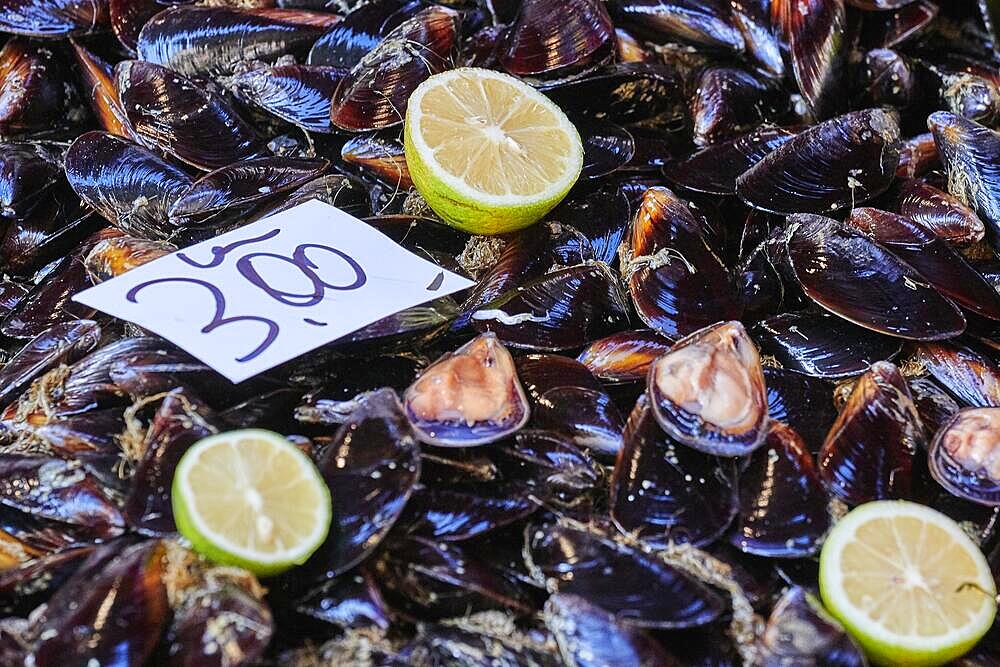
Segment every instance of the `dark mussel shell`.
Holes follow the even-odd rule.
[[[538,507],[527,486],[519,484],[499,484],[487,485],[479,481],[467,484],[419,486],[407,504],[406,511],[400,522],[408,534],[443,541],[463,541],[512,524],[533,513]]]
[[[558,593],[549,597],[545,604],[543,616],[546,625],[552,633],[566,664],[578,667],[599,667],[607,665],[632,665],[668,667],[677,667],[681,664],[668,655],[660,644],[637,629],[630,627],[617,616],[608,612],[580,596]]]
[[[133,135],[115,88],[113,77],[113,68],[107,63],[81,45],[71,41],[74,56],[80,72],[84,92],[89,91],[89,101],[92,112],[102,129],[113,134],[131,139]]]
[[[704,147],[734,138],[760,124],[771,105],[772,89],[764,82],[745,70],[727,67],[709,67],[700,73],[695,84],[696,88],[690,99],[690,112],[693,122],[693,140],[696,145]]]
[[[168,214],[176,226],[204,221],[225,211],[253,205],[262,200],[294,189],[321,175],[329,165],[328,160],[279,157],[262,157],[237,162],[208,173],[197,180],[170,206]]]
[[[902,349],[901,341],[858,327],[843,319],[821,311],[803,311],[769,317],[752,330],[764,353],[774,356],[784,368],[815,377],[827,379],[838,379],[856,376],[867,371],[874,362],[894,359]]]
[[[0,260],[9,274],[21,276],[29,276],[73,250],[83,239],[103,226],[104,221],[83,206],[70,189],[60,186],[22,218],[13,220],[2,235],[0,243]]]
[[[274,67],[250,70],[233,78],[233,87],[238,97],[245,103],[256,107],[280,119],[309,131],[323,133],[331,133],[335,130],[330,121],[331,100],[340,82],[347,73],[346,69],[317,65],[280,65]]]
[[[601,391],[602,385],[582,364],[570,358],[552,354],[530,354],[516,358],[515,363],[519,378],[533,405],[541,403],[545,394],[554,388],[571,387]]]
[[[339,628],[376,628],[387,629],[391,621],[391,613],[384,601],[373,577],[367,568],[361,568],[351,573],[324,582],[295,601],[295,609],[297,613]]]
[[[602,178],[620,169],[629,163],[635,154],[636,148],[635,140],[627,130],[607,120],[578,116],[571,119],[581,137],[584,154],[581,178],[593,180]]]
[[[893,48],[918,36],[929,27],[938,14],[940,6],[931,0],[916,0],[894,10],[866,16],[862,36],[863,41],[875,48]]]
[[[649,326],[669,339],[677,339],[722,319],[734,319],[740,316],[740,306],[733,281],[726,267],[708,244],[705,226],[673,192],[662,186],[647,189],[634,219],[627,240],[621,246],[622,270],[640,318]]]
[[[612,5],[612,12],[620,25],[640,36],[658,42],[680,40],[711,48],[739,52],[743,51],[745,44],[742,34],[733,24],[729,3],[719,0],[616,0]]]
[[[192,186],[192,178],[154,153],[121,137],[105,132],[94,131],[82,135],[70,146],[65,159],[66,176],[72,188],[83,201],[95,209],[107,220],[127,233],[154,239],[165,239],[175,230],[168,220],[168,210]]]
[[[531,492],[532,498],[546,507],[554,507],[563,512],[588,512],[591,508],[592,491],[598,489],[604,478],[603,468],[584,450],[574,445],[566,438],[558,433],[534,429],[524,429],[517,433],[513,441],[499,448],[493,457],[503,478],[515,480],[525,485]]]
[[[852,210],[846,222],[860,231],[907,263],[942,294],[967,310],[993,320],[1000,319],[1000,295],[986,279],[968,264],[962,256],[941,238],[920,224],[908,218],[876,209],[864,207]]]
[[[645,380],[650,365],[660,356],[669,350],[671,343],[654,331],[646,329],[620,332],[593,342],[578,355],[577,360],[589,369],[594,376],[608,383],[624,383],[639,382]]]
[[[812,454],[818,453],[830,428],[839,414],[834,404],[831,385],[823,381],[788,370],[773,368],[765,368],[764,373],[768,391],[769,413],[771,420],[785,423],[798,433]]]
[[[763,126],[744,135],[702,149],[684,160],[668,164],[664,169],[665,176],[676,185],[698,192],[721,195],[731,195],[737,192],[737,178],[760,161],[771,152],[795,136],[795,131],[775,126]]]
[[[908,498],[911,494],[911,482],[914,456],[924,444],[923,428],[905,380],[896,367],[889,362],[878,362],[858,380],[847,402],[830,431],[818,457],[820,475],[826,483],[830,492],[852,505],[885,498]]]
[[[825,309],[860,326],[892,336],[920,340],[934,340],[955,337],[964,331],[965,319],[959,309],[932,286],[911,267],[886,249],[845,225],[821,216],[804,214],[788,217],[790,227],[786,242],[787,257],[796,278],[806,295]]]
[[[52,149],[40,144],[0,143],[0,218],[23,218],[39,200],[44,195],[60,180],[62,175],[59,163],[59,155]]]
[[[423,618],[450,618],[488,610],[509,610],[518,615],[525,615],[532,611],[525,586],[489,565],[465,553],[459,544],[411,538],[392,544],[375,564],[374,571],[387,601],[394,609]]]
[[[932,440],[935,435],[946,422],[961,409],[957,402],[932,378],[924,376],[925,377],[909,378],[908,383],[915,406],[916,406],[928,440]]]
[[[850,31],[844,0],[806,0],[800,1],[774,0],[771,5],[772,17],[776,19],[776,29],[788,43],[789,56],[795,80],[811,116],[817,119],[827,118],[845,105],[844,81],[850,43]]]
[[[933,478],[952,494],[970,501],[989,506],[1000,506],[1000,408],[989,407],[985,408],[966,408],[956,413],[941,426],[928,450],[928,465]]]
[[[757,348],[740,322],[730,321],[716,324],[694,333],[676,343],[670,350],[651,365],[647,382],[647,389],[655,416],[661,427],[671,436],[686,445],[707,453],[725,456],[740,456],[750,453],[764,442],[768,428],[768,404],[763,372]]]
[[[912,179],[922,175],[938,163],[938,154],[933,135],[928,132],[903,140],[900,149],[900,159],[896,174],[900,178]]]
[[[140,452],[131,452],[132,456],[139,454],[124,507],[124,516],[130,527],[140,532],[156,535],[164,535],[176,532],[171,499],[172,482],[176,468],[183,454],[199,440],[219,431],[218,422],[209,408],[184,390],[176,389],[166,395],[156,412],[141,444]]]
[[[653,118],[663,121],[669,126],[682,121],[686,113],[682,91],[683,81],[674,69],[662,63],[621,63],[599,69],[582,77],[567,81],[551,82],[540,86],[544,93],[565,110],[597,117],[606,117],[615,122],[622,123],[637,122]]]
[[[784,78],[785,66],[778,37],[772,27],[769,12],[770,0],[743,0],[738,2],[731,2],[731,6],[733,21],[743,35],[746,51],[755,61],[755,66],[768,76],[777,79]]]
[[[314,41],[339,20],[335,14],[283,9],[245,9],[221,6],[211,7],[177,6],[158,13],[147,22],[138,36],[136,48],[140,59],[166,67],[189,77],[204,77],[233,74],[238,65],[245,61],[263,61],[269,63],[286,54],[304,54]]]
[[[1000,367],[990,358],[976,349],[956,343],[922,343],[916,349],[916,359],[930,374],[939,383],[963,405],[973,407],[1000,407]]]
[[[0,406],[7,406],[20,395],[35,378],[61,364],[71,364],[97,347],[101,337],[101,328],[92,320],[77,320],[55,325],[30,341],[5,363],[0,372]]]
[[[849,113],[811,127],[776,148],[736,180],[736,192],[749,206],[779,214],[802,213],[820,213],[851,206],[880,194],[888,188],[894,177],[899,155],[899,128],[893,116],[879,108]]]
[[[124,236],[101,241],[95,245],[85,257],[84,265],[91,282],[95,285],[120,275],[136,267],[167,255],[175,251],[176,247],[164,241],[157,241],[131,236]]]
[[[109,19],[107,0],[3,0],[0,4],[0,31],[39,38],[61,38],[69,35],[86,34],[102,30]]]
[[[561,524],[528,525],[525,531],[525,557],[532,572],[543,579],[549,592],[577,595],[615,615],[630,626],[656,628],[683,628],[699,626],[713,621],[723,612],[724,602],[720,595],[684,572],[611,536],[585,529]]]
[[[689,543],[698,546],[713,542],[726,531],[738,510],[737,462],[703,453],[676,442],[660,429],[645,396],[641,396],[628,420],[624,434],[624,446],[617,459],[611,480],[610,499],[610,515],[616,526],[625,534],[634,535],[656,548],[662,548],[671,543]]]
[[[615,61],[623,63],[644,62],[651,62],[656,59],[653,51],[646,46],[634,36],[627,31],[621,28],[615,28]]]
[[[40,604],[47,601],[83,563],[95,550],[91,547],[65,549],[56,553],[44,555],[0,572],[0,611],[5,617],[12,616],[26,617]]]
[[[909,218],[950,243],[965,246],[979,242],[985,236],[985,226],[976,214],[957,198],[921,180],[912,179],[900,185],[897,202],[898,211],[902,215]]]
[[[740,510],[729,541],[743,552],[770,558],[798,558],[812,555],[818,551],[831,522],[828,510],[828,496],[811,455],[804,442],[792,428],[780,422],[772,422],[765,444],[753,454],[747,468],[741,473],[739,486]]]
[[[863,667],[868,664],[863,652],[839,622],[827,613],[822,604],[803,588],[796,586],[787,590],[775,604],[763,633],[759,640],[761,667],[785,667],[792,665],[799,667]]]
[[[513,347],[544,351],[556,351],[577,348],[607,333],[627,319],[627,307],[617,285],[617,279],[605,264],[591,261],[564,269],[559,269],[510,290],[472,313],[471,324],[477,331],[494,333],[503,343]]]
[[[133,55],[136,51],[138,39],[141,30],[148,20],[171,5],[188,3],[191,0],[108,0],[111,28],[121,44]]]
[[[347,164],[358,168],[364,175],[368,175],[403,190],[407,190],[414,187],[404,155],[404,147],[401,140],[384,136],[380,134],[366,134],[356,136],[347,141],[341,149],[341,159]]]
[[[423,10],[391,31],[382,42],[361,59],[340,82],[331,102],[331,123],[341,129],[355,132],[382,129],[402,124],[410,94],[427,78],[448,68],[448,59],[457,42],[459,14],[445,7],[435,6]]]
[[[115,66],[116,86],[129,122],[139,140],[150,148],[160,150],[188,164],[207,171],[225,166],[239,160],[255,157],[263,148],[261,140],[250,125],[241,118],[226,99],[199,87],[191,81],[171,70],[155,64],[141,61],[124,61]]]
[[[949,112],[935,112],[928,117],[928,126],[933,134],[938,153],[947,173],[949,192],[971,208],[988,227],[988,237],[992,245],[997,248],[1000,235],[1000,172],[995,168],[1000,158],[1000,134],[980,124]]]
[[[546,391],[533,409],[534,425],[562,434],[577,445],[602,454],[614,455],[621,449],[624,421],[612,397],[604,391],[575,386],[560,386]]]
[[[39,640],[30,654],[34,664],[43,665],[65,663],[142,664],[153,652],[169,622],[170,611],[165,584],[165,546],[159,539],[129,546],[100,569],[91,564],[95,559],[93,555],[52,598],[39,617],[34,620]],[[80,641],[79,632],[85,632],[89,641]]]
[[[919,90],[916,76],[908,61],[895,51],[888,49],[874,49],[865,53],[859,84],[866,103],[875,106],[905,108],[909,106],[918,98]]]
[[[490,663],[498,665],[515,665],[529,667],[557,667],[562,664],[549,637],[544,631],[531,628],[526,632],[522,632],[514,626],[512,617],[501,615],[483,615],[500,621],[494,624],[490,621],[453,624],[448,619],[441,624],[420,624],[416,636],[401,649],[401,655],[394,659],[404,659],[410,664],[417,661],[435,665],[450,662],[467,666],[486,667]]]
[[[612,266],[618,261],[618,249],[626,233],[632,214],[631,188],[624,183],[606,183],[594,191],[565,199],[550,213],[549,217],[582,233],[588,241],[594,259]],[[536,256],[535,261],[541,261],[540,257]]]
[[[513,359],[494,334],[484,333],[452,353],[447,354],[423,371],[405,393],[403,401],[406,414],[421,440],[433,445],[463,447],[486,444],[500,439],[518,430],[528,421],[530,412],[527,398],[519,380]]]
[[[375,0],[354,7],[347,15],[314,43],[308,57],[308,64],[351,69],[392,30],[423,7],[421,0]]]
[[[359,399],[357,406],[326,447],[317,464],[335,498],[334,522],[327,542],[313,558],[313,562],[324,569],[329,577],[345,572],[363,559],[376,548],[396,522],[415,488],[421,469],[419,445],[393,389],[380,389]]]
[[[580,70],[597,64],[611,54],[614,34],[611,19],[603,3],[598,0],[525,0],[507,35],[504,46],[499,56],[499,62],[508,73],[523,77],[558,77],[576,73]]]
[[[65,66],[52,48],[20,38],[10,38],[0,50],[0,135],[13,135],[22,133],[50,131],[63,125],[67,121],[68,93],[73,87],[66,79]],[[0,16],[5,13],[0,8]]]
[[[92,536],[105,539],[120,534],[124,525],[122,514],[98,480],[86,471],[81,463],[43,456],[28,456],[16,454],[3,454],[0,458],[0,503],[39,518],[85,527]]]

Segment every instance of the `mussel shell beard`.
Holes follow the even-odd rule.
[[[928,463],[931,474],[937,482],[952,494],[970,501],[988,506],[1000,506],[1000,408],[970,408],[958,412],[942,425],[930,446],[928,453]]]
[[[492,333],[486,333],[474,339],[454,352],[446,355],[424,370],[404,394],[404,409],[420,440],[432,445],[462,447],[481,445],[496,441],[519,430],[529,420],[530,412],[528,400],[518,378],[513,358]]]
[[[650,367],[647,383],[647,389],[657,421],[667,433],[682,443],[706,453],[724,456],[740,456],[750,453],[764,442],[769,418],[764,376],[758,351],[740,322],[730,321],[708,327],[679,341]]]
[[[852,505],[880,499],[907,498],[912,494],[912,472],[915,454],[924,446],[923,427],[905,380],[896,367],[889,362],[878,362],[858,380],[847,402],[827,436],[818,458],[820,474],[831,493]]]
[[[899,127],[894,116],[880,109],[869,109],[846,114],[809,128],[778,147],[737,179],[736,193],[751,207],[779,214],[808,213],[823,213],[854,205],[884,192],[892,183],[899,160]]]

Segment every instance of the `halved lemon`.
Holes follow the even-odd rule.
[[[172,505],[177,526],[196,551],[217,563],[239,566],[261,575],[273,575],[306,561],[327,537],[332,515],[330,491],[313,462],[281,435],[266,430],[245,429],[217,434],[200,440],[185,453],[177,467],[172,486]]]
[[[945,664],[969,650],[990,628],[996,611],[995,584],[986,560],[979,548],[952,519],[926,506],[904,501],[876,501],[857,507],[834,526],[822,549],[820,563],[820,592],[825,605],[860,643],[876,665],[932,666]]]
[[[578,132],[560,108],[541,93],[510,75],[478,68],[459,68],[430,77],[415,90],[408,101],[404,131],[405,157],[415,186],[434,211],[446,222],[469,233],[489,235],[513,231],[536,223],[564,197],[579,177],[583,163],[583,150]]]

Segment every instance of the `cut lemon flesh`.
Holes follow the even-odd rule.
[[[859,506],[837,523],[824,544],[820,561],[820,591],[825,604],[858,640],[876,665],[941,665],[967,652],[990,629],[996,610],[994,581],[983,553],[952,519],[926,506],[904,501],[878,501]]]
[[[578,178],[583,164],[583,148],[576,129],[561,110],[547,97],[515,78],[502,73],[476,68],[461,68],[432,76],[415,90],[408,102],[404,135],[405,157],[415,184],[434,211],[451,224],[472,233],[499,233],[528,226],[542,217],[563,198]]]
[[[331,522],[331,501],[328,488],[312,461],[281,435],[265,430],[248,429],[217,434],[199,441],[184,454],[175,472],[172,493],[172,503],[178,528],[198,552],[219,563],[237,565],[260,574],[275,574],[305,561],[325,539]]]

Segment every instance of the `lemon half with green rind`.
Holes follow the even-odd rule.
[[[516,78],[498,72],[476,68],[460,68],[431,76],[414,91],[408,101],[404,131],[405,156],[413,183],[435,213],[447,223],[471,234],[496,235],[527,227],[541,219],[564,198],[579,177],[583,164],[583,148],[578,132],[560,108],[547,97]]]
[[[969,651],[991,627],[996,611],[994,579],[983,553],[952,519],[929,507],[906,501],[875,501],[857,507],[837,523],[826,540],[820,558],[820,592],[825,606],[856,638],[874,664],[931,667],[945,664]]]

